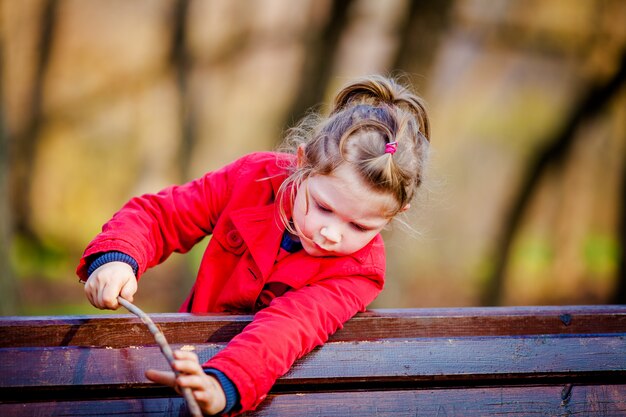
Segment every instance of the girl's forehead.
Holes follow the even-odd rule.
[[[309,178],[309,186],[315,197],[322,199],[324,203],[328,204],[339,210],[354,210],[357,215],[368,217],[378,217],[389,218],[397,209],[398,204],[392,195],[375,190],[364,181],[353,167],[348,164],[344,163],[327,175],[315,175]]]

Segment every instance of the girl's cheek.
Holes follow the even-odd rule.
[[[303,215],[301,219],[300,229],[305,236],[309,236],[310,235],[309,230],[308,231],[309,225],[308,216],[304,215]]]

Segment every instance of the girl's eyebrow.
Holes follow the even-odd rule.
[[[318,195],[316,191],[309,191],[309,195],[311,199],[312,199],[314,203],[330,210],[334,211],[331,205],[326,202],[323,198]]]

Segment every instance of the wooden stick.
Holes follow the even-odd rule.
[[[153,335],[156,342],[159,346],[161,351],[167,360],[175,374],[179,376],[179,372],[173,368],[174,359],[173,352],[164,335],[148,315],[135,305],[118,295],[117,299],[119,303],[132,313],[139,317]],[[186,387],[181,387],[182,394],[188,406],[190,412],[193,417],[202,417],[202,413],[194,397],[190,388]]]

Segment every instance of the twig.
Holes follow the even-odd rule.
[[[179,372],[173,368],[174,358],[173,353],[163,333],[159,329],[148,315],[136,306],[119,295],[117,299],[119,303],[132,313],[139,317],[143,323],[147,326],[149,330],[152,334],[161,351],[167,360],[174,373],[178,376]],[[202,413],[194,397],[190,388],[186,387],[181,387],[182,394],[188,406],[190,412],[193,417],[202,417]]]

